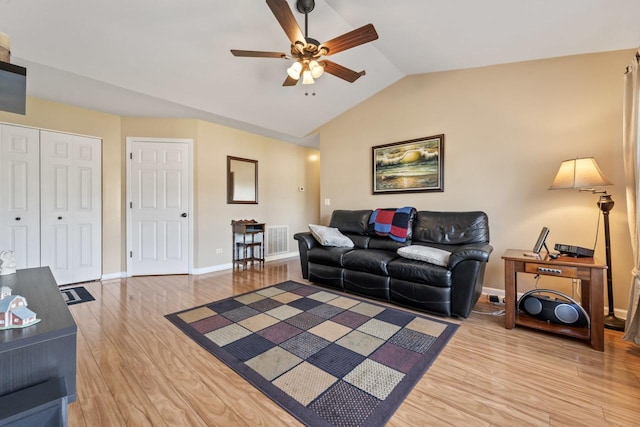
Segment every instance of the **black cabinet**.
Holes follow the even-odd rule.
[[[17,329],[0,330],[0,398],[7,400],[13,394],[53,380],[61,384],[59,389],[63,391],[65,404],[64,411],[66,415],[66,401],[71,402],[76,401],[76,348],[77,326],[48,266],[35,268],[19,270],[13,275],[0,276],[0,286],[8,286],[12,291],[12,295],[20,295],[26,298],[29,309],[35,312],[41,321],[25,328]],[[40,404],[34,395],[34,406]]]

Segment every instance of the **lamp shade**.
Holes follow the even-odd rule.
[[[309,68],[311,72],[313,78],[318,78],[322,75],[324,71],[324,67],[314,60],[311,60],[309,64]]]
[[[302,82],[303,85],[314,84],[314,80],[311,71],[307,69],[308,70],[304,70],[302,74],[303,81]]]
[[[553,182],[549,189],[580,189],[611,185],[613,185],[603,174],[593,157],[579,158],[563,161]]]
[[[292,79],[297,80],[299,79],[303,68],[302,64],[299,62],[294,62],[287,70],[288,75],[292,78]]]

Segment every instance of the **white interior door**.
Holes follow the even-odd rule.
[[[43,266],[49,265],[56,280],[59,285],[100,279],[101,273],[101,139],[91,138],[46,131],[41,131],[41,262]]]
[[[130,195],[129,199],[130,217],[129,242],[130,246],[128,267],[130,275],[184,274],[189,273],[189,199],[190,171],[189,144],[178,142],[158,142],[133,140],[131,144],[130,165]]]
[[[39,187],[40,183],[39,130],[7,125],[0,125],[0,250],[10,250],[14,251],[18,268],[40,267],[40,200]]]

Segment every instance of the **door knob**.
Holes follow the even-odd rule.
[[[57,218],[58,220],[62,220],[62,216],[58,216]]]
[[[181,217],[186,218],[188,216],[187,213],[183,213],[182,212]]]
[[[20,221],[21,219],[21,217],[16,217],[15,219],[16,221]]]

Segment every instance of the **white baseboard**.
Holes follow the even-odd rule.
[[[505,291],[506,290],[502,289],[483,287],[482,292],[482,294],[491,295],[496,295],[500,297],[504,297],[505,295]],[[523,294],[519,293],[518,298]]]
[[[221,271],[230,269],[234,268],[232,263],[227,263],[229,264],[223,264],[205,267],[199,268],[195,268],[192,270],[192,274],[195,275],[199,275],[204,274]]]
[[[125,272],[117,272],[115,273],[104,274],[101,276],[101,280],[103,281],[119,279],[127,277],[127,273]]]
[[[292,252],[270,256],[265,259],[267,262],[272,261],[284,259],[293,258],[299,258],[299,252],[295,251],[297,252]]]
[[[614,313],[616,317],[626,320],[628,311],[627,310],[615,309],[614,308]],[[608,310],[605,310],[605,315],[609,314],[608,313]]]
[[[192,272],[193,275],[198,275],[227,270],[232,269],[234,264],[228,262],[227,264],[223,264],[198,268],[194,268]],[[299,252],[290,252],[288,253],[280,254],[266,257],[265,262],[275,261],[278,260],[299,257]]]
[[[502,298],[505,296],[505,289],[499,289],[493,288],[483,287],[482,293],[488,295],[496,295]],[[614,309],[614,314],[615,312],[616,317],[626,320],[627,316],[627,310],[618,309]],[[517,294],[518,299],[523,295],[522,291]],[[605,306],[604,311],[605,315],[608,314],[608,310]]]
[[[194,268],[191,274],[195,275],[199,275],[208,273],[230,269],[232,268],[232,264],[225,264],[212,266],[201,268]],[[116,273],[103,274],[101,278],[102,281],[113,280],[118,279],[125,278],[129,277],[126,272],[118,272]]]
[[[198,268],[194,268],[190,274],[196,275],[200,275],[204,274],[232,269],[233,265],[231,262],[226,264],[222,264]],[[267,262],[290,258],[299,257],[299,252],[290,252],[288,253],[280,254],[272,256],[266,257],[265,261]],[[127,272],[117,272],[115,273],[102,274],[101,279],[103,281],[119,279],[128,277]]]

